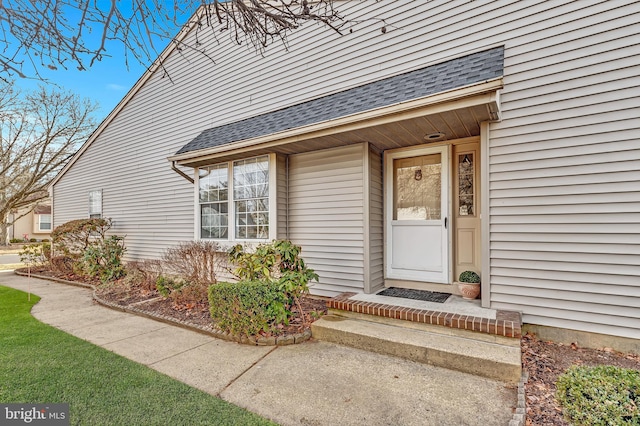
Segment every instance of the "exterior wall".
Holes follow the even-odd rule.
[[[382,155],[372,149],[368,149],[369,161],[369,213],[369,257],[368,261],[369,265],[369,282],[364,285],[368,287],[366,292],[373,293],[384,288],[384,236],[383,201],[384,197],[383,192],[383,164]]]
[[[249,47],[239,47],[225,35],[199,34],[201,45],[211,45],[214,62],[188,48],[168,56],[163,71],[155,72],[54,187],[54,225],[87,215],[88,191],[103,188],[103,214],[116,220],[115,233],[126,234],[130,257],[157,257],[164,246],[193,238],[194,205],[192,185],[170,170],[166,158],[205,129],[263,113],[497,45],[505,45],[505,71],[501,121],[488,126],[488,160],[486,167],[490,225],[484,256],[490,256],[490,271],[483,271],[483,278],[491,280],[490,303],[492,307],[523,310],[525,322],[634,337],[640,336],[639,208],[640,153],[636,141],[640,126],[639,3],[631,0],[607,2],[557,0],[549,2],[494,1],[431,1],[389,0],[347,2],[341,11],[355,22],[343,37],[311,24],[291,36],[287,49],[275,43],[260,57]],[[339,225],[349,225],[335,236],[348,251],[340,254],[319,222],[315,210],[305,219],[294,214],[305,206],[290,204],[289,237],[299,241],[323,277],[322,291],[362,290],[364,251],[355,222],[342,218]],[[333,162],[316,153],[290,157],[297,165],[317,161],[322,180],[338,174],[343,158]],[[290,185],[310,172],[291,165],[289,201],[302,194]],[[329,193],[306,201],[317,206],[319,200],[337,201]],[[380,20],[385,19],[387,31],[382,34]],[[194,31],[184,41],[193,45]],[[329,211],[322,217],[337,220]],[[363,206],[351,206],[359,215]]]
[[[15,238],[22,239],[26,234],[28,239],[35,238],[39,240],[46,239],[50,239],[50,231],[40,231],[39,228],[38,216],[32,211],[23,216],[25,209],[20,209],[12,216],[17,217],[22,216],[12,226],[9,230],[9,239]]]
[[[491,307],[522,310],[524,322],[636,338],[640,338],[640,211],[640,147],[637,140],[640,127],[640,30],[638,23],[640,4],[578,2],[578,10],[553,20],[554,25],[526,42],[515,37],[509,42],[505,62],[505,85],[502,95],[503,121],[490,124],[489,144]]]
[[[364,288],[365,258],[364,235],[364,225],[365,209],[363,204],[364,192],[364,171],[363,144],[356,144],[345,147],[294,155],[289,157],[289,237],[293,242],[302,246],[304,261],[320,275],[320,282],[311,287],[311,293],[322,295],[333,295],[346,291],[362,292]]]

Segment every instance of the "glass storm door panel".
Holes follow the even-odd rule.
[[[426,155],[395,158],[391,158],[390,171],[392,171],[391,194],[392,209],[390,216],[390,241],[388,257],[387,274],[389,278],[442,283],[448,283],[448,243],[447,218],[448,194],[448,147],[437,147],[426,150]]]

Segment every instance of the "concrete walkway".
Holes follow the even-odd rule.
[[[502,383],[466,374],[318,341],[284,347],[255,347],[228,342],[160,322],[105,308],[92,302],[91,290],[37,279],[30,279],[31,292],[43,298],[32,310],[32,315],[41,321],[168,375],[183,382],[284,425],[507,425],[512,417],[512,409],[516,403],[516,389],[508,388]],[[3,271],[0,275],[0,285],[28,291],[29,279]]]

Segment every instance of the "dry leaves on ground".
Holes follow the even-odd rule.
[[[611,365],[640,370],[640,355],[618,353],[610,348],[594,349],[582,348],[575,344],[565,344],[542,341],[532,335],[528,334],[522,337],[522,356],[523,368],[529,373],[529,378],[526,388],[527,414],[526,425],[569,425],[562,417],[562,411],[555,400],[556,380],[564,371],[572,365],[584,365],[588,366],[605,365]]]

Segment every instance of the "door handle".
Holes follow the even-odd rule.
[[[447,229],[448,223],[448,217],[445,217],[444,220],[444,225],[445,229]]]

